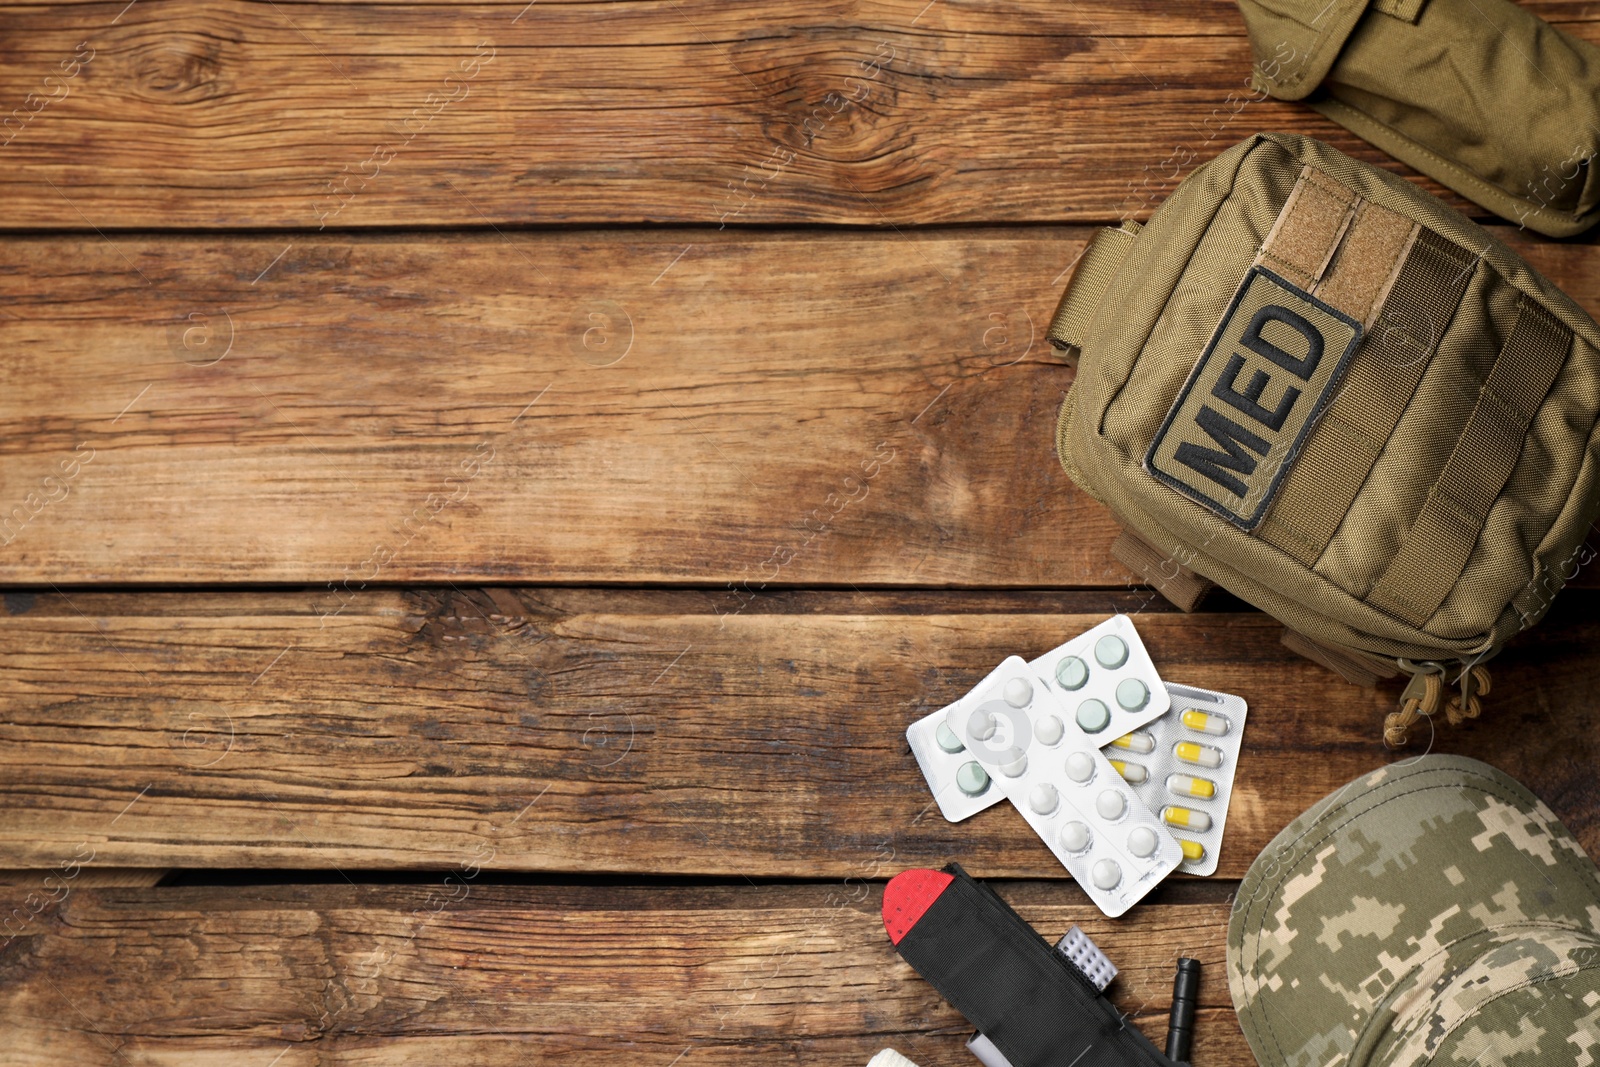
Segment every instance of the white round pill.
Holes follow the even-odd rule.
[[[1135,828],[1128,836],[1128,848],[1136,857],[1145,858],[1154,854],[1159,846],[1159,841],[1155,831],[1148,827],[1142,826]]]
[[[952,754],[962,751],[964,747],[961,741],[945,722],[939,722],[936,728],[935,735],[938,746],[944,751]]]
[[[967,734],[975,741],[986,741],[995,733],[997,726],[995,718],[992,714],[981,709],[975,709],[969,717],[966,726]]]
[[[1090,734],[1098,733],[1106,729],[1110,721],[1110,712],[1104,702],[1091,697],[1080,704],[1076,713],[1076,722],[1083,731]]]
[[[1074,691],[1083,687],[1087,682],[1089,675],[1089,670],[1083,660],[1075,656],[1068,656],[1059,662],[1056,669],[1056,677],[1058,682],[1065,690]]]
[[[1123,794],[1114,789],[1105,789],[1096,797],[1096,811],[1103,819],[1114,822],[1122,818],[1128,808]]]
[[[1128,647],[1125,641],[1116,635],[1106,635],[1099,639],[1095,646],[1095,658],[1100,665],[1109,669],[1114,669],[1122,666],[1128,660]]]
[[[1064,734],[1064,726],[1060,718],[1054,715],[1044,715],[1035,722],[1034,730],[1035,736],[1042,744],[1052,746],[1060,742]]]
[[[1101,890],[1108,891],[1117,887],[1120,883],[1122,875],[1121,869],[1115,860],[1103,859],[1095,864],[1092,869],[1092,880],[1094,885]]]
[[[1028,799],[1030,808],[1039,815],[1048,815],[1055,811],[1059,802],[1059,795],[1055,787],[1048,783],[1039,783],[1030,790]]]
[[[1033,696],[1033,688],[1030,682],[1026,679],[1018,677],[1011,679],[1005,683],[1003,693],[1005,701],[1012,706],[1018,708],[1026,707],[1031,701]]]
[[[1065,762],[1066,773],[1069,779],[1080,784],[1085,784],[1093,779],[1095,772],[1095,764],[1092,756],[1088,752],[1076,751],[1068,755]]]
[[[1003,775],[1012,778],[1017,778],[1024,774],[1027,768],[1027,759],[1026,754],[1017,749],[1013,748],[1008,750],[1000,756],[1001,762],[999,769]]]
[[[1115,698],[1119,706],[1128,711],[1138,711],[1142,709],[1148,704],[1150,695],[1148,687],[1141,680],[1134,678],[1127,678],[1120,682],[1116,689]]]
[[[1087,849],[1091,842],[1091,835],[1088,826],[1080,821],[1072,821],[1063,826],[1059,835],[1059,840],[1062,848],[1071,853],[1080,853]]]
[[[968,761],[959,768],[956,777],[958,788],[968,796],[975,796],[980,795],[986,791],[990,782],[989,776],[979,763],[975,761]]]

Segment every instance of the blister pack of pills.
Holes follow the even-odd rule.
[[[989,773],[966,749],[955,733],[947,724],[947,714],[962,703],[958,700],[912,723],[906,734],[909,745],[943,817],[950,822],[959,822],[1005,799],[1003,791],[992,783]],[[981,688],[995,675],[990,675],[975,688]]]
[[[1072,731],[1089,740],[1074,747],[1100,746],[1166,714],[1171,700],[1130,617],[1118,614],[1028,663],[1044,686],[1062,698],[1072,713],[1059,718],[1062,735]],[[962,702],[958,701],[912,723],[906,738],[945,820],[957,823],[999,802],[1005,793],[992,785],[988,772],[965,748],[957,734],[947,726],[948,712]],[[987,677],[973,692],[990,682]]]
[[[1131,618],[1120,613],[1028,663],[1051,690],[1061,696],[1073,712],[1066,724],[1091,739],[1096,746],[1102,746],[1114,738],[1162,717],[1170,707],[1170,699]]]
[[[990,788],[1000,788],[1105,915],[1119,917],[1181,863],[1183,857],[1179,845],[1099,750],[1065,725],[1074,710],[1062,693],[1042,683],[1028,663],[1015,656],[1009,657],[971,693],[947,709],[945,724],[990,778]]]
[[[1169,713],[1140,729],[1116,738],[1105,750],[1114,766],[1148,808],[1158,814],[1166,830],[1175,838],[1184,853],[1180,871],[1202,877],[1216,872],[1248,707],[1239,696],[1167,683],[1171,704]]]
[[[1056,944],[1056,949],[1071,962],[1103,993],[1119,972],[1109,958],[1080,927],[1074,924]]]

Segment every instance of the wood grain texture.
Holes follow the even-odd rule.
[[[645,2],[381,5],[193,0],[130,7],[117,0],[56,10],[35,6],[0,8],[0,110],[13,124],[0,133],[0,195],[7,227],[100,230],[133,227],[389,227],[666,221],[704,225],[820,222],[881,227],[949,222],[1098,221],[1148,214],[1182,174],[1257,129],[1300,130],[1394,170],[1399,165],[1302,105],[1257,99],[1245,86],[1251,57],[1236,8],[1225,0],[1171,6],[1162,0],[967,4],[921,0],[735,5]],[[1593,5],[1573,0],[1536,5],[1536,10],[1588,40],[1600,40]]]
[[[13,613],[0,619],[0,866],[51,868],[83,848],[102,866],[454,869],[468,863],[496,871],[837,878],[883,862],[935,866],[955,858],[986,877],[1060,877],[1061,868],[1016,812],[1002,805],[955,826],[940,819],[902,736],[910,721],[959,697],[1008,654],[1036,655],[1149,595],[1063,594],[813,594],[732,599],[723,591],[442,590],[363,592],[341,606],[320,593],[94,594],[8,598]],[[1166,679],[1244,695],[1252,708],[1219,875],[1237,878],[1276,832],[1315,800],[1374,767],[1425,750],[1386,751],[1379,730],[1399,688],[1357,689],[1281,647],[1277,623],[1257,613],[1139,613],[1139,629]],[[1437,733],[1430,748],[1484,758],[1529,784],[1594,852],[1600,852],[1600,742],[1589,667],[1600,630],[1594,594],[1575,590],[1495,663],[1496,691],[1483,721]]]
[[[1230,883],[1278,828],[1327,790],[1390,759],[1377,732],[1396,689],[1354,690],[1281,648],[1276,624],[1223,596],[1196,617],[1167,612],[1111,558],[1112,521],[1061,473],[1050,450],[1056,409],[1073,376],[1041,340],[1063,278],[1094,222],[1147,216],[1186,173],[1257,128],[1301,130],[1403,174],[1405,170],[1302,106],[1247,99],[1247,49],[1233,0],[808,2],[280,3],[267,0],[0,6],[0,418],[0,1003],[6,1064],[140,1067],[795,1063],[856,1067],[890,1044],[926,1067],[967,1065],[966,1026],[889,948],[876,912],[885,876],[955,858],[999,887],[1049,937],[1078,922],[1118,960],[1117,1003],[1159,1041],[1177,954],[1205,961],[1197,1063],[1250,1067],[1221,967]],[[1121,922],[1106,921],[1007,807],[952,827],[937,816],[902,738],[906,723],[965,691],[1006,653],[1040,651],[1119,609],[1132,611],[1169,678],[1244,693],[1253,710],[1219,881],[1173,880]],[[1600,852],[1600,740],[1587,670],[1600,631],[1594,594],[1576,594],[1501,660],[1486,721],[1432,739],[1433,749],[1481,756],[1522,778]],[[1587,307],[1600,307],[1593,245],[1542,243],[1499,231]],[[1600,41],[1591,0],[1546,0],[1531,9]],[[154,887],[174,867],[229,868],[213,884]]]
[[[424,580],[979,585],[1122,584],[1127,575],[1107,553],[1114,530],[1103,510],[1070,485],[1051,452],[1057,406],[1073,375],[1043,338],[1061,274],[1081,249],[1085,230],[894,235],[587,234],[336,239],[13,239],[0,285],[9,350],[0,409],[8,429],[0,443],[0,583],[402,582]]]
[[[79,867],[74,871],[69,864],[68,870],[72,870],[71,880],[73,888],[130,887],[153,887],[172,872],[166,870],[141,868],[103,868]],[[0,870],[0,886],[9,889],[44,890],[48,894],[55,886],[46,887],[42,880],[50,874],[48,870],[18,869],[14,870]]]
[[[202,1067],[258,1063],[291,1067],[357,1062],[365,1067],[452,1062],[494,1067],[529,1064],[806,1064],[815,1067],[861,1067],[880,1047],[894,1046],[924,1067],[966,1067],[968,1026],[891,948],[878,915],[881,887],[864,883],[741,889],[504,887],[458,881],[438,886],[96,890],[72,894],[47,926],[0,946],[0,1009],[7,1021],[7,1063],[20,1067]],[[1175,958],[1181,951],[1204,964],[1195,1061],[1220,1067],[1253,1065],[1229,1004],[1224,967],[1227,902],[1140,906],[1136,921],[1112,922],[1050,885],[1000,886],[1021,914],[1052,940],[1076,922],[1113,956],[1121,969],[1112,999],[1152,1040],[1163,1041]]]
[[[1124,586],[1130,576],[1108,551],[1116,531],[1106,511],[1071,484],[1052,455],[1057,408],[1074,375],[1043,338],[1066,269],[1083,247],[1084,228],[865,234],[600,233],[367,237],[220,237],[12,238],[0,276],[0,327],[10,346],[0,377],[0,584],[295,582],[366,584],[457,581],[1042,587]],[[1600,272],[1583,248],[1521,242],[1577,298],[1600,308]]]

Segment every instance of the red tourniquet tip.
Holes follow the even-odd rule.
[[[882,910],[883,922],[892,943],[897,945],[938,897],[954,880],[953,875],[940,871],[925,869],[914,869],[903,872],[892,879],[885,888]]]

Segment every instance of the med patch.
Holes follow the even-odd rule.
[[[1249,532],[1264,516],[1282,480],[1332,396],[1362,334],[1360,324],[1261,266],[1252,268],[1157,433],[1145,460],[1145,467],[1156,478]]]

